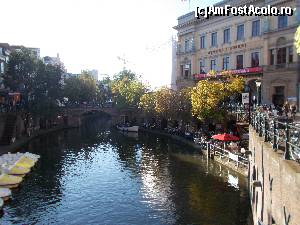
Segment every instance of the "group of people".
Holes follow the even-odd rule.
[[[292,119],[295,120],[296,112],[297,112],[297,108],[296,104],[290,104],[288,103],[290,102],[286,101],[283,107],[283,112],[284,112],[286,117],[289,117],[289,113],[290,114]]]
[[[273,105],[269,105],[271,106],[264,105],[258,108],[258,110],[267,113],[268,116],[275,117],[279,117],[284,116],[288,119],[296,120],[297,107],[295,103],[291,104],[290,105],[289,101],[286,101],[282,107],[276,107]]]

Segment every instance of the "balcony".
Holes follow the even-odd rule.
[[[297,70],[298,66],[298,63],[294,62],[296,63],[285,63],[281,64],[273,65],[264,66],[264,71],[268,72],[273,71],[278,71],[278,70],[282,71],[282,70],[286,71]]]
[[[296,24],[292,24],[290,25],[289,25],[285,27],[280,28],[276,27],[277,28],[272,28],[272,29],[268,27],[266,30],[264,30],[263,34],[271,34],[277,32],[285,31],[291,29],[296,29],[298,25]]]
[[[179,49],[177,50],[176,54],[178,55],[193,54],[197,51],[196,50],[195,48],[191,48],[191,49],[184,51],[183,51]]]

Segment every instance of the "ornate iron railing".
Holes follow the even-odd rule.
[[[233,115],[235,115],[237,123],[238,122],[248,122],[249,120],[249,113],[250,111],[249,106],[246,106],[242,104],[226,104],[228,105],[224,105],[224,107],[227,111]]]
[[[251,112],[251,125],[256,131],[260,137],[263,137],[265,142],[269,142],[274,150],[275,151],[280,150],[284,150],[284,159],[289,160],[294,160],[300,163],[300,123],[295,122],[291,122],[288,118],[280,118],[264,112],[253,111],[255,112]]]

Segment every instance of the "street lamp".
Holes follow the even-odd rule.
[[[261,103],[261,96],[260,91],[262,82],[260,81],[262,80],[256,80],[255,82],[257,89],[257,105],[260,105]]]

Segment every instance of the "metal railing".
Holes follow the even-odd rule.
[[[294,160],[300,163],[300,123],[295,122],[291,122],[286,118],[279,119],[281,118],[272,115],[265,112],[259,112],[255,111],[251,113],[251,125],[256,131],[260,137],[263,137],[264,141],[270,143],[274,151],[280,150],[284,150],[284,159],[289,160]]]
[[[207,148],[210,148],[210,152],[213,152],[214,155],[218,155],[222,157],[224,157],[228,159],[228,161],[234,161],[238,167],[241,165],[247,167],[249,163],[249,159],[244,156],[240,154],[236,154],[229,151],[221,147],[209,142],[207,142]]]
[[[250,111],[249,106],[246,106],[242,104],[228,104],[225,106],[224,107],[230,114],[235,115],[237,123],[238,122],[248,122],[249,120],[249,113]]]

